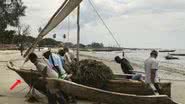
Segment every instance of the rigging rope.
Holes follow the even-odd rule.
[[[92,0],[88,0],[91,5],[96,13],[98,17],[99,17],[105,27],[108,31],[109,33],[112,37],[120,49],[121,46],[120,45],[114,36],[113,32],[112,32],[106,24],[105,22],[95,7]]]

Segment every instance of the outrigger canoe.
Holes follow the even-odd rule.
[[[67,94],[74,96],[76,96],[79,98],[88,100],[92,101],[96,101],[111,104],[178,104],[173,101],[172,101],[170,97],[171,93],[171,84],[169,83],[158,83],[161,85],[162,89],[160,93],[161,95],[153,95],[152,89],[148,86],[146,86],[143,82],[130,80],[124,79],[117,79],[108,81],[106,85],[105,89],[100,89],[86,86],[69,81],[58,79],[52,79],[48,78],[46,82],[54,87],[54,88],[59,89],[63,91]],[[45,88],[46,83],[40,78],[41,76],[38,72],[33,70],[23,69],[16,68],[12,62],[8,62],[8,63],[7,67],[12,70],[14,71],[23,78],[25,82],[29,85],[33,85],[35,89],[36,89],[40,92],[46,95],[46,86]]]

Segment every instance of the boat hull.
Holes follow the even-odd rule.
[[[124,79],[121,79],[117,80],[111,80],[107,83],[106,84],[106,90],[107,90],[115,92],[124,93],[130,94],[143,95],[154,95],[154,93],[151,87],[147,85],[143,82],[142,81],[130,80]],[[160,87],[161,88],[159,92],[159,94],[168,95],[170,98],[171,96],[171,83],[167,82],[162,82],[164,83],[157,83]]]
[[[88,100],[95,101],[103,102],[113,104],[124,104],[122,103],[129,104],[157,104],[155,103],[162,104],[176,104],[167,96],[170,96],[170,92],[171,84],[169,83],[159,83],[162,85],[164,93],[162,93],[167,95],[157,96],[153,95],[152,90],[153,89],[147,88],[145,84],[139,81],[128,80],[124,79],[115,80],[111,80],[104,86],[106,86],[104,90],[86,86],[72,82],[64,80],[54,79],[47,79],[47,83],[48,85],[61,90],[67,94],[74,96],[76,96],[79,98]],[[9,62],[8,67],[9,68],[14,71],[21,76],[28,85],[33,85],[35,89],[36,89],[40,92],[46,95],[46,82],[40,79],[41,75],[36,71],[15,69]],[[150,102],[148,103],[143,103],[145,102]],[[120,74],[119,77],[121,77]],[[151,95],[153,96],[148,96]]]
[[[50,87],[62,90],[63,91],[67,94],[72,96],[76,96],[82,99],[86,99],[90,101],[103,102],[103,103],[114,104],[178,104],[174,102],[166,95],[151,95],[146,96],[130,94],[126,94],[122,93],[109,91],[95,88],[86,86],[72,82],[60,79],[49,79],[51,78],[47,79],[48,84],[51,85]]]

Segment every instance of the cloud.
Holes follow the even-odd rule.
[[[96,8],[106,23],[110,28],[113,32],[121,45],[125,47],[157,47],[172,48],[176,47],[177,48],[185,48],[182,44],[185,44],[183,40],[185,38],[184,34],[185,32],[184,27],[185,29],[185,0],[92,0]],[[105,43],[107,45],[116,45],[114,41],[107,31],[98,17],[91,6],[88,0],[84,0],[81,5],[81,15],[80,19],[81,29],[81,42],[87,44],[96,41]],[[45,25],[49,19],[61,4],[64,0],[47,0],[43,1],[33,0],[24,0],[25,5],[27,5],[26,16],[22,18],[23,22],[31,25],[33,34],[37,34],[38,27]],[[53,30],[50,34],[56,33],[60,35],[56,36],[58,40],[63,40],[61,35],[65,34],[70,33],[69,37],[72,42],[76,43],[76,11],[72,11],[74,12],[69,15],[69,24],[67,19],[65,19],[58,27]],[[70,26],[70,30],[68,30],[68,23]],[[51,37],[51,35],[48,36]]]
[[[126,14],[127,13],[129,14],[136,13],[140,14],[145,13],[159,13],[174,12],[184,12],[185,10],[185,0],[167,0],[169,1],[165,0],[137,0],[130,2],[127,6]]]

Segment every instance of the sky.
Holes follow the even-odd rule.
[[[133,48],[178,48],[185,49],[185,0],[91,0],[99,13],[103,19],[114,35],[116,39],[122,47]],[[84,0],[81,4],[80,17],[80,24],[81,28],[80,35],[80,42],[84,44],[89,44],[93,42],[100,42],[107,46],[118,46],[94,11],[88,0]],[[38,34],[38,29],[41,25],[43,28],[50,18],[54,13],[60,6],[64,0],[22,0],[27,7],[26,12],[26,16],[21,17],[21,24],[27,24],[31,26],[31,35],[36,37]],[[58,40],[66,42],[70,41],[71,42],[76,43],[76,17],[77,13],[75,9],[69,16],[52,31],[45,37],[52,37],[53,34],[56,34],[56,40]],[[67,39],[63,39],[63,34],[67,34]]]

